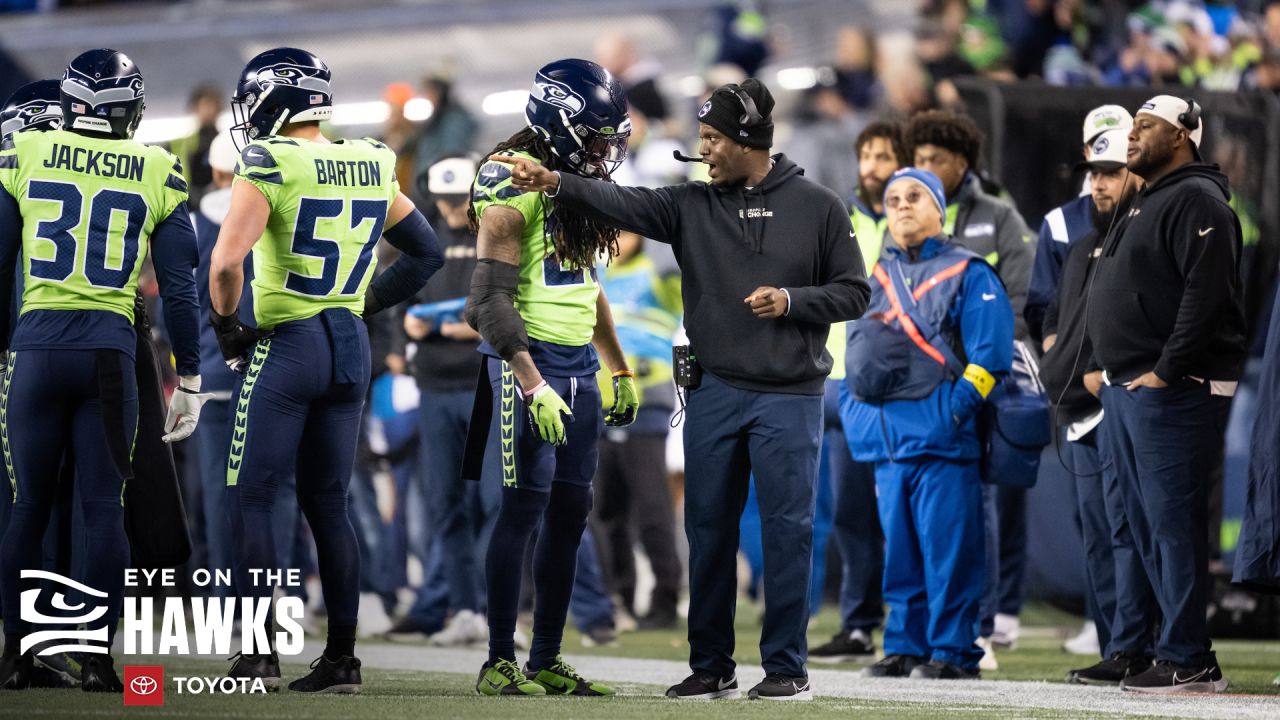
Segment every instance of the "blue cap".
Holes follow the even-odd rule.
[[[937,205],[940,215],[945,219],[946,209],[946,199],[942,183],[936,175],[929,171],[913,167],[906,167],[896,171],[887,182],[885,188],[885,198],[893,184],[899,181],[908,179],[917,181],[927,189]]]

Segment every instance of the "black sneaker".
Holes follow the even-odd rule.
[[[925,664],[926,659],[918,656],[902,655],[895,654],[887,656],[878,662],[862,670],[860,676],[866,678],[895,678],[908,677],[916,667]]]
[[[1120,684],[1121,689],[1126,691],[1161,694],[1204,693],[1219,693],[1225,691],[1228,686],[1228,681],[1223,675],[1218,665],[1193,668],[1180,667],[1167,662],[1157,661],[1151,668],[1137,675],[1123,679]]]
[[[265,687],[269,692],[279,690],[281,675],[279,659],[277,653],[273,652],[269,654],[248,655],[241,653],[237,653],[229,659],[234,662],[226,677],[234,678],[248,678],[251,682],[255,679],[261,679]]]
[[[109,655],[95,653],[88,656],[82,665],[80,688],[86,692],[100,692],[123,693],[124,687],[114,669],[114,659]]]
[[[875,659],[876,648],[870,634],[863,630],[842,631],[834,635],[830,641],[809,650],[808,657],[811,661],[823,663],[853,662],[872,663]]]
[[[810,683],[807,677],[791,677],[778,673],[768,673],[761,682],[749,690],[747,697],[751,700],[792,701],[806,701],[814,699]]]
[[[20,654],[7,654],[0,658],[0,689],[9,690],[22,690],[30,687],[32,681],[33,667],[32,655],[28,652]]]
[[[288,689],[295,692],[312,693],[332,693],[355,694],[360,692],[362,683],[360,670],[361,664],[360,659],[350,656],[344,656],[336,660],[330,660],[322,654],[310,666],[312,670],[309,674],[288,684]]]
[[[912,670],[909,676],[911,679],[946,680],[979,679],[981,674],[977,668],[971,669],[962,668],[954,664],[939,660],[931,660],[926,664],[919,665]]]
[[[736,676],[732,674],[723,678],[718,678],[714,674],[703,671],[696,671],[680,683],[669,688],[666,693],[667,698],[688,699],[735,699],[740,697]]]
[[[1111,686],[1118,685],[1127,678],[1139,675],[1149,669],[1152,664],[1150,659],[1144,656],[1121,652],[1114,652],[1111,657],[1103,660],[1090,667],[1070,671],[1066,678],[1068,683]]]
[[[679,625],[679,620],[678,615],[674,609],[667,611],[652,611],[637,621],[638,629],[642,631],[657,630],[665,630],[676,629]]]

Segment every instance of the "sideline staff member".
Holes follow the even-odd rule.
[[[1194,101],[1160,94],[1138,109],[1129,139],[1128,168],[1147,182],[1128,214],[1127,225],[1104,246],[1088,306],[1088,327],[1096,364],[1105,372],[1101,398],[1106,417],[1100,436],[1102,454],[1114,461],[1125,515],[1162,614],[1153,668],[1122,681],[1122,689],[1151,693],[1220,692],[1228,687],[1211,649],[1205,612],[1212,583],[1208,571],[1208,495],[1212,465],[1220,450],[1231,397],[1240,377],[1246,350],[1239,263],[1242,241],[1240,222],[1229,204],[1228,180],[1215,166],[1200,161],[1199,145],[1203,131],[1200,107]]]
[[[738,520],[746,498],[748,476],[754,472],[765,538],[765,613],[761,642],[762,663],[768,675],[748,693],[751,698],[807,699],[812,696],[805,666],[814,493],[822,430],[822,389],[833,362],[824,347],[830,323],[858,318],[866,306],[869,290],[844,203],[833,193],[802,177],[802,170],[783,155],[771,155],[773,98],[763,83],[752,79],[718,88],[699,111],[701,160],[709,166],[710,183],[694,182],[654,189],[623,187],[551,171],[531,161],[514,160],[514,185],[554,195],[557,203],[655,240],[671,243],[683,273],[683,295],[691,347],[704,371],[700,387],[690,391],[685,428],[686,482],[686,530],[690,544],[690,677],[668,690],[668,697],[733,697],[739,695],[733,662]]]

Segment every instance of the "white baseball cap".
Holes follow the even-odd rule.
[[[427,191],[434,196],[457,195],[469,195],[477,170],[477,166],[474,160],[466,157],[452,157],[437,162],[428,169]]]
[[[1175,127],[1186,129],[1193,144],[1198,152],[1203,132],[1203,121],[1200,117],[1199,106],[1190,98],[1181,98],[1169,95],[1159,95],[1150,99],[1139,108],[1136,115],[1147,114],[1161,118]],[[1195,114],[1194,123],[1195,127],[1190,127],[1179,118]]]
[[[210,145],[208,153],[208,161],[211,168],[227,173],[234,173],[240,155],[236,149],[229,132],[224,131],[216,135]]]
[[[1101,133],[1092,142],[1090,148],[1091,153],[1088,161],[1080,164],[1081,166],[1103,170],[1114,170],[1124,167],[1127,163],[1128,138],[1130,130],[1123,128],[1115,128]]]
[[[1123,107],[1118,105],[1102,105],[1091,110],[1086,117],[1083,126],[1083,143],[1087,145],[1092,143],[1102,132],[1119,128],[1124,129],[1127,133],[1132,127],[1133,119],[1129,112]]]

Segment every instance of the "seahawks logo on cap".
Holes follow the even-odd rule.
[[[1104,137],[1099,138],[1094,144],[1092,148],[1092,153],[1095,155],[1100,155],[1106,152],[1110,144],[1108,138]]]
[[[543,77],[543,79],[536,80],[530,94],[538,100],[567,111],[571,117],[582,111],[585,107],[585,102],[583,98],[564,84]]]
[[[706,116],[709,112],[712,105],[711,100],[707,100],[701,107],[697,114],[697,117],[702,118]]]

